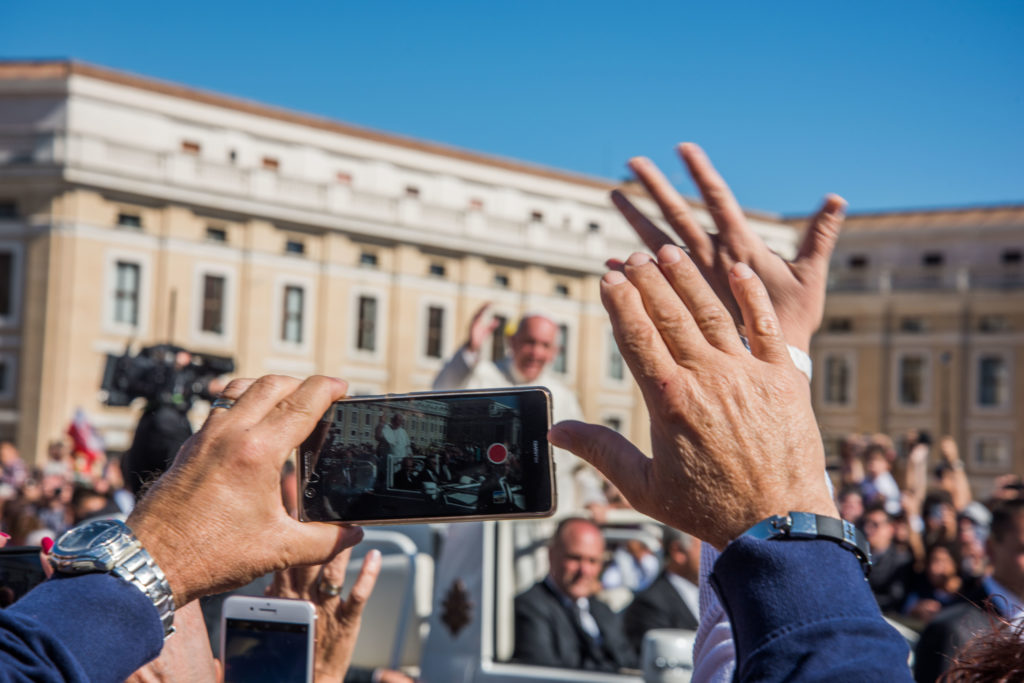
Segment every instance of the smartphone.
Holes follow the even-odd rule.
[[[46,579],[46,575],[41,564],[40,547],[35,546],[0,547],[0,608],[5,608],[17,600],[34,587]]]
[[[221,624],[221,658],[224,668],[224,683],[251,683],[289,681],[312,683],[314,670],[314,653],[316,610],[312,603],[302,600],[232,595],[223,602]]]
[[[551,424],[551,394],[545,387],[436,392],[352,398],[334,403],[299,449],[299,511],[302,521],[378,524],[544,517],[553,514],[556,504],[551,448],[546,437]]]

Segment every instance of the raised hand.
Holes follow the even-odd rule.
[[[718,234],[708,234],[697,222],[688,204],[650,160],[638,156],[628,164],[661,210],[666,220],[688,249],[693,260],[739,326],[742,322],[740,309],[730,289],[728,273],[734,264],[744,262],[758,274],[770,296],[787,342],[806,352],[809,348],[810,339],[822,319],[829,259],[840,230],[846,202],[836,195],[827,195],[821,208],[810,222],[795,260],[789,263],[769,249],[748,224],[745,215],[726,184],[702,150],[694,143],[682,143],[678,150],[701,194],[718,230]],[[637,209],[621,191],[612,192],[612,201],[652,252],[674,241]]]
[[[610,316],[617,344],[642,391],[651,416],[652,458],[646,456],[613,430],[577,422],[558,423],[548,435],[554,445],[570,450],[595,466],[618,487],[636,509],[664,523],[697,536],[720,549],[761,519],[794,510],[839,516],[823,479],[824,451],[811,406],[808,383],[792,363],[766,288],[746,264],[736,263],[729,271],[729,294],[741,313],[751,350],[744,349],[731,316],[694,263],[678,246],[666,245],[657,250],[658,262],[643,254],[634,254],[617,270],[607,273],[601,283],[602,301]]]
[[[483,344],[495,331],[499,324],[499,320],[493,317],[488,317],[487,313],[492,303],[488,302],[480,307],[474,315],[471,321],[468,338],[466,344],[469,351],[475,353],[479,351]]]

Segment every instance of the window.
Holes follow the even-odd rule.
[[[222,275],[205,275],[203,279],[203,289],[201,331],[217,334],[224,334],[225,290],[226,279]]]
[[[15,399],[17,358],[14,353],[5,352],[0,354],[0,400],[11,400]]]
[[[114,297],[114,322],[134,326],[138,326],[139,313],[140,279],[141,269],[139,264],[118,260],[116,264],[116,275]]]
[[[614,380],[620,380],[624,379],[624,360],[618,348],[613,334],[608,332],[608,377]]]
[[[1018,265],[1022,263],[1022,251],[1018,249],[1010,249],[1002,251],[1001,260],[1004,265]]]
[[[262,159],[262,167],[266,170],[277,172],[279,169],[280,163],[277,158],[268,156],[264,156]]]
[[[975,439],[972,451],[972,465],[979,469],[991,471],[1005,471],[1009,468],[1010,462],[1008,442],[1006,438],[991,436],[982,436]]]
[[[1002,315],[995,314],[993,315],[984,315],[979,318],[978,325],[978,331],[990,333],[1008,331],[1009,329],[1009,323],[1006,317]]]
[[[420,189],[415,186],[410,185],[405,187],[405,196],[409,198],[416,199],[420,198]]]
[[[356,347],[361,350],[376,351],[377,319],[377,298],[370,296],[360,296],[358,302],[358,314]]]
[[[497,324],[492,339],[492,343],[491,358],[494,363],[505,358],[507,354],[507,348],[506,327],[508,323],[508,317],[501,315],[495,315],[494,319]]]
[[[590,233],[596,233],[600,232],[600,223],[592,221],[588,223],[587,228]]]
[[[336,180],[339,184],[346,185],[352,185],[352,175],[349,173],[340,171],[336,173]]]
[[[10,251],[0,251],[0,318],[7,318],[11,316],[14,306],[14,253]]]
[[[441,358],[442,350],[444,310],[440,307],[431,305],[428,309],[428,314],[426,342],[426,356],[430,358]]]
[[[568,330],[568,326],[564,324],[559,324],[557,338],[558,350],[553,362],[552,366],[555,372],[564,374],[568,372],[567,354],[567,350],[569,339]]]
[[[501,288],[508,288],[510,283],[509,276],[503,273],[496,273],[494,276],[494,285]]]
[[[285,254],[303,255],[305,252],[305,243],[299,240],[287,240],[285,246]]]
[[[901,404],[909,406],[919,406],[923,404],[924,398],[925,360],[922,356],[914,355],[900,357],[898,366],[899,394],[899,400]]]
[[[303,342],[304,288],[293,285],[289,285],[285,287],[282,316],[281,340],[298,344]]]
[[[479,198],[471,198],[469,201],[468,206],[471,211],[479,211],[483,210],[484,206],[484,201]]]
[[[231,165],[236,164],[238,159],[237,150],[231,149],[228,154],[228,160]]]
[[[142,227],[142,223],[141,216],[136,213],[120,212],[117,217],[117,225],[123,227],[133,228],[137,229]]]
[[[987,407],[1004,406],[1008,402],[1009,386],[1009,375],[1006,360],[1001,356],[988,354],[980,356],[978,362],[977,405]]]
[[[539,211],[532,211],[530,215],[530,221],[538,223],[543,222],[544,218],[543,212]]]
[[[208,226],[206,229],[206,239],[212,242],[227,243],[227,231],[223,228]]]
[[[555,283],[554,291],[557,296],[567,297],[569,294],[569,287],[566,283]]]
[[[851,332],[853,329],[853,321],[849,318],[829,318],[826,323],[826,331],[834,333]]]
[[[366,251],[361,252],[359,262],[360,266],[371,268],[376,268],[378,265],[378,257],[376,253]]]
[[[935,267],[943,265],[944,261],[944,255],[940,252],[927,252],[922,257],[922,265],[929,267]]]
[[[429,276],[444,278],[446,274],[446,269],[444,264],[439,262],[432,262],[429,266]]]
[[[0,200],[0,219],[13,219],[18,217],[17,205],[15,201],[11,200]]]
[[[199,155],[201,148],[200,143],[190,140],[183,140],[181,144],[181,151],[186,154],[193,155]]]
[[[923,319],[919,317],[904,317],[900,319],[900,331],[910,333],[919,333],[925,331],[925,324]]]
[[[848,266],[852,269],[863,269],[867,267],[869,260],[867,256],[863,255],[851,255],[848,260]]]
[[[842,405],[848,404],[849,400],[850,367],[847,358],[840,356],[828,356],[825,361],[824,392],[824,401],[829,404]]]
[[[603,422],[605,426],[617,432],[621,433],[623,424],[623,422],[621,418],[617,416],[608,416],[604,418]]]

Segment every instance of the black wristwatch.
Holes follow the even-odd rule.
[[[845,520],[810,513],[790,511],[786,516],[775,515],[760,522],[749,529],[743,535],[765,540],[822,539],[833,541],[854,553],[861,563],[866,578],[870,574],[872,565],[869,544],[864,536],[852,523]]]
[[[139,589],[152,601],[158,612],[164,629],[165,638],[174,632],[173,622],[174,606],[173,594],[164,574],[127,525],[117,520],[99,520],[73,528],[60,537],[51,551],[50,561],[56,572],[66,575],[75,575],[91,573],[111,573]]]

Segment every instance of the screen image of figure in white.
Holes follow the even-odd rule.
[[[528,509],[527,493],[523,484],[523,423],[518,398],[510,396],[469,396],[446,400],[420,399],[404,401],[359,401],[337,404],[320,429],[323,433],[321,449],[310,466],[304,493],[307,514],[318,519],[339,520],[403,519],[413,517],[464,516],[521,512]]]

